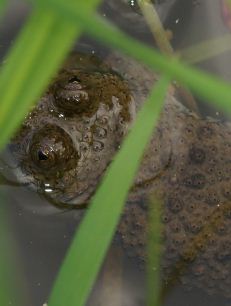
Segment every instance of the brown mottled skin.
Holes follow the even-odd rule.
[[[84,205],[95,190],[102,174],[111,160],[118,148],[135,115],[135,105],[128,86],[119,75],[112,71],[93,56],[88,56],[79,54],[72,57],[66,64],[64,69],[62,69],[38,104],[28,115],[21,128],[11,143],[11,149],[23,173],[18,172],[17,176],[25,183],[29,184],[39,192],[50,199],[55,204],[59,206],[65,205],[70,206],[74,205],[80,207]]]
[[[147,226],[147,200],[150,193],[157,191],[162,197],[164,205],[163,214],[164,231],[163,236],[163,250],[162,269],[164,280],[176,274],[175,268],[180,268],[182,273],[178,273],[179,280],[186,284],[202,287],[209,292],[215,292],[231,297],[231,180],[231,130],[230,126],[208,118],[203,119],[183,106],[169,93],[159,123],[144,157],[133,186],[118,229],[122,244],[126,250],[141,259],[146,259],[145,249]],[[35,108],[28,116],[21,129],[12,141],[11,149],[19,165],[18,179],[22,181],[22,172],[24,182],[28,182],[57,205],[64,203],[71,206],[75,205],[79,207],[87,202],[96,188],[105,169],[112,159],[135,116],[134,109],[138,109],[146,98],[149,90],[155,81],[155,77],[150,71],[139,64],[114,53],[103,64],[94,58],[77,55],[68,62]],[[53,192],[45,192],[49,188]]]

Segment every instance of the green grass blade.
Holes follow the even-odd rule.
[[[226,0],[227,4],[230,8],[231,10],[231,0],[227,0],[227,2]]]
[[[221,54],[222,53],[226,52],[231,50],[231,36],[230,34],[226,34],[216,38],[199,43],[191,47],[186,48],[178,51],[177,53],[179,54],[183,61],[188,62],[186,63],[192,64],[204,61]]]
[[[231,98],[231,85],[228,83],[216,77],[189,66],[175,59],[171,59],[163,55],[147,46],[143,45],[137,41],[123,33],[119,30],[104,21],[90,18],[86,15],[82,19],[86,21],[84,28],[88,33],[113,47],[123,51],[146,64],[152,69],[166,74],[169,78],[177,80],[183,85],[190,88],[193,92],[197,94],[201,97],[207,99],[216,106],[222,108],[226,111],[231,112],[230,104]],[[92,24],[89,24],[90,20]]]
[[[75,23],[81,24],[85,31],[96,38],[108,44],[113,47],[121,50],[133,57],[141,61],[147,65],[152,69],[166,74],[169,78],[177,80],[183,85],[190,88],[193,92],[217,106],[222,108],[226,111],[230,112],[231,110],[230,106],[231,96],[230,84],[221,80],[217,77],[211,75],[189,66],[175,59],[171,59],[163,55],[151,48],[141,43],[130,37],[106,21],[89,14],[82,15],[78,12],[71,10],[71,6],[65,6],[64,2],[60,0],[40,0],[40,3],[45,6],[53,5],[54,1],[57,5],[54,7],[60,15]]]
[[[58,68],[61,62],[71,46],[76,34],[76,28],[75,26],[60,22],[56,15],[50,11],[36,10],[32,15],[8,57],[6,63],[0,76],[0,90],[1,94],[0,115],[0,130],[2,131],[0,141],[0,149],[5,144],[10,135],[23,119],[29,107],[41,94],[54,73]]]
[[[6,6],[7,2],[6,0],[0,0],[0,17],[1,17],[3,13]]]
[[[5,0],[0,0],[0,12],[5,5],[6,5],[7,1]]]
[[[161,52],[167,55],[174,55],[174,51],[167,37],[166,32],[160,19],[158,13],[155,8],[155,4],[149,0],[139,0],[138,3],[142,13],[149,28],[152,33],[156,43],[158,47]]]
[[[145,147],[152,134],[155,125],[159,116],[167,87],[169,82],[164,78],[157,84],[148,100],[139,113],[133,128],[124,142],[121,149],[107,171],[102,183],[93,199],[87,214],[80,226],[62,266],[51,295],[48,306],[61,306],[65,305],[72,306],[81,306],[85,305],[86,300],[104,258],[106,252],[114,234],[128,191],[136,172]]]
[[[1,95],[0,110],[0,128],[1,132],[0,145],[1,149],[12,133],[24,118],[29,107],[35,102],[45,89],[51,78],[58,69],[72,45],[74,41],[81,33],[81,27],[59,18],[55,12],[48,8],[46,9],[36,9],[32,14],[9,54],[3,67],[0,76],[0,91]],[[98,0],[92,0],[88,2],[87,10],[89,7],[93,10],[99,2]],[[82,13],[86,12],[86,9]]]
[[[147,264],[147,306],[156,306],[160,305],[160,293],[161,287],[160,272],[161,250],[161,239],[162,225],[161,221],[162,205],[162,201],[155,195],[153,195],[150,200],[148,214],[148,242],[147,255],[148,253]]]

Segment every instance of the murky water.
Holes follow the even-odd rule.
[[[21,256],[22,265],[27,282],[28,292],[31,298],[29,305],[41,306],[46,300],[48,296],[57,272],[81,216],[79,212],[71,212],[60,210],[54,207],[37,194],[25,188],[8,187],[9,195],[9,204],[14,233]],[[198,42],[218,36],[228,32],[228,28],[221,10],[221,1],[166,1],[159,1],[157,9],[166,28],[173,32],[172,43],[175,49],[180,49]],[[99,305],[103,304],[114,305],[145,305],[145,278],[144,271],[135,258],[129,258],[126,251],[121,248],[121,244],[118,240],[112,246],[91,297],[88,305]],[[208,295],[205,289],[196,289],[195,283],[189,288],[190,284],[186,286],[180,282],[170,286],[164,286],[163,305],[193,305],[197,304],[202,306],[209,305],[230,305],[230,300],[220,294]],[[132,11],[124,5],[123,0],[119,1],[118,4],[111,0],[106,0],[101,12],[113,20],[128,33],[153,46],[153,39],[146,26],[144,26],[142,17],[136,11]],[[6,19],[2,31],[1,54],[3,55],[9,47],[27,9],[18,2],[12,2],[11,17],[15,15],[15,25],[8,24]],[[227,51],[226,53],[197,65],[230,81],[231,78],[229,67],[230,55]],[[104,58],[108,55],[109,50],[97,45],[89,39],[82,39],[80,50],[94,51]],[[224,118],[223,114],[215,109],[206,107],[204,102],[198,100],[201,114],[210,115],[215,118]],[[123,10],[117,10],[120,2]],[[202,270],[197,270],[199,278]]]

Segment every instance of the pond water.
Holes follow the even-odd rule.
[[[46,302],[59,268],[78,224],[81,218],[82,212],[62,210],[55,207],[35,192],[24,187],[17,187],[9,186],[3,189],[7,189],[10,219],[18,251],[29,298],[28,305],[41,306]],[[172,32],[172,43],[174,50],[179,50],[216,37],[229,33],[229,17],[222,1],[200,0],[165,0],[156,2],[157,10],[165,28]],[[134,255],[128,257],[128,252],[123,249],[117,236],[113,242],[101,271],[97,282],[92,292],[88,305],[111,305],[116,306],[145,305],[145,276],[144,269]],[[221,293],[209,293],[205,285],[199,287],[195,286],[196,278],[191,282],[186,281],[186,285],[181,282],[163,285],[163,298],[162,305],[171,305],[226,306],[231,305],[231,299]],[[126,32],[145,43],[154,46],[153,38],[139,13],[128,5],[126,0],[115,1],[111,0],[105,0],[100,10],[103,17],[111,19]],[[6,53],[30,9],[23,2],[16,0],[11,3],[0,29],[0,54],[2,58]],[[231,73],[229,65],[230,59],[230,51],[196,64],[199,67],[231,82]],[[76,44],[75,51],[93,52],[103,58],[107,58],[111,51],[88,38],[84,37]],[[227,116],[219,110],[209,107],[206,103],[195,97],[200,113],[204,116],[210,116],[216,119],[228,120]],[[226,266],[230,268],[230,257]],[[196,271],[200,277],[201,270]]]

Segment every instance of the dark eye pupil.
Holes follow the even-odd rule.
[[[74,76],[76,77],[72,77],[71,80],[70,78],[68,82],[71,83],[76,82],[80,83],[81,81],[78,77]]]
[[[38,157],[40,161],[47,160],[48,159],[47,155],[42,152],[43,151],[38,151]]]

